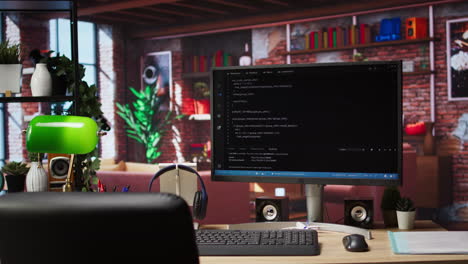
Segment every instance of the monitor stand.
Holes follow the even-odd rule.
[[[237,224],[230,224],[228,229],[239,230],[262,230],[269,229],[267,230],[301,228],[309,228],[318,230],[340,232],[352,234],[360,234],[364,236],[368,239],[372,239],[371,231],[366,229],[350,226],[338,224],[323,223],[323,197],[324,185],[309,184],[305,184],[306,203],[307,213],[307,222],[264,222]]]

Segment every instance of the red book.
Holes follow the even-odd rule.
[[[315,31],[313,31],[309,33],[309,43],[310,49],[314,49],[315,47]]]
[[[328,48],[332,48],[333,46],[333,34],[334,28],[330,27],[328,29]]]
[[[367,32],[366,32],[366,28],[368,28],[368,25],[366,24],[360,24],[359,27],[359,43],[361,44],[365,44],[366,42],[366,37],[367,39],[366,33],[369,33]]]
[[[199,63],[199,71],[201,72],[205,72],[206,70],[206,56],[200,56]]]
[[[324,48],[323,43],[323,32],[324,31],[320,30],[318,32],[318,49],[320,49]]]
[[[370,43],[371,41],[371,30],[370,26],[367,26],[365,29],[365,43]]]
[[[222,50],[218,50],[217,52],[216,50],[215,58],[216,66],[218,67],[223,66],[223,52]]]
[[[336,29],[337,43],[337,47],[343,47],[344,45],[343,32],[343,28],[341,27],[337,27]]]

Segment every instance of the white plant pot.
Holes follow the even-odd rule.
[[[26,188],[27,192],[44,192],[48,191],[48,177],[46,172],[42,166],[40,166],[39,162],[31,162],[31,166],[26,177]]]
[[[49,72],[45,63],[38,63],[34,72],[31,79],[31,85],[30,83],[31,88],[32,96],[51,96],[52,94],[52,78]]]
[[[13,93],[20,93],[21,89],[22,77],[22,64],[0,64],[0,78],[1,82],[0,89],[0,93],[4,93],[9,90]]]
[[[397,215],[398,225],[399,229],[407,230],[415,228],[414,227],[414,226],[416,211],[397,211]]]

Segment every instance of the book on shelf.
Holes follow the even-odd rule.
[[[359,44],[364,44],[369,43],[370,39],[368,35],[369,35],[370,31],[369,32],[369,27],[368,25],[363,23],[359,25]]]
[[[343,33],[344,35],[343,28],[341,27],[337,27],[336,30],[336,47],[343,47],[344,45],[344,37]]]
[[[218,50],[217,52],[216,50],[215,57],[215,66],[219,67],[223,66],[223,52],[222,50]]]
[[[227,53],[223,53],[223,66],[230,66],[229,63],[229,56],[231,56]]]
[[[319,48],[319,41],[318,32],[314,32],[313,36],[314,42],[314,48],[317,49]]]
[[[327,31],[323,31],[323,48],[328,48],[328,33]]]
[[[305,42],[305,48],[306,50],[310,49],[310,41],[309,34],[306,33],[304,36]]]
[[[343,45],[346,46],[350,45],[349,39],[348,35],[349,37],[349,30],[346,26],[344,29],[343,27]]]
[[[332,34],[333,36],[333,47],[336,48],[337,46],[337,33],[335,29]]]
[[[206,56],[202,55],[201,57],[200,55],[199,64],[199,72],[203,72],[207,71],[206,66]]]
[[[354,45],[355,43],[355,38],[354,40],[355,34],[355,25],[351,25],[349,28],[349,35],[348,33],[349,39],[349,43],[350,45]]]
[[[328,36],[328,46],[326,47],[331,48],[333,47],[333,35],[334,29],[333,27],[329,27],[328,30],[327,34]]]
[[[320,49],[324,48],[323,43],[324,43],[323,38],[323,31],[321,30],[320,29],[317,33],[317,39],[318,45],[318,49]]]

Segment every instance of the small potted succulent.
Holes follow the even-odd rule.
[[[400,193],[397,187],[391,186],[392,187],[387,187],[384,191],[381,202],[381,206],[383,217],[385,227],[397,227],[398,223],[397,220],[396,209],[396,205],[398,201],[400,198]]]
[[[14,93],[19,93],[21,87],[22,65],[20,61],[20,45],[12,45],[7,41],[0,43],[0,79],[2,83],[0,90],[0,92],[5,93],[9,92]]]
[[[398,200],[396,207],[397,213],[398,225],[399,229],[413,229],[415,220],[415,217],[416,213],[413,201],[409,198],[407,197],[403,197]]]
[[[8,188],[8,192],[20,192],[24,191],[26,175],[28,173],[29,169],[25,163],[12,161],[3,166],[1,170],[2,173],[5,174],[5,177]]]

